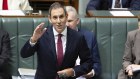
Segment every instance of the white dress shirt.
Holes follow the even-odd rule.
[[[117,0],[112,0],[112,9],[115,8],[115,1]],[[120,0],[120,3],[121,7],[119,8],[122,8],[122,0]]]
[[[66,44],[67,38],[66,40],[67,36],[67,26],[61,34],[62,34],[61,41],[62,39],[63,51],[63,56],[65,54]],[[59,33],[55,30],[54,26],[53,28],[54,37],[55,41],[56,51],[57,51],[57,45],[58,35]],[[58,52],[56,52],[56,53],[57,53]]]

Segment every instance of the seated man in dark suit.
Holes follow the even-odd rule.
[[[81,76],[80,78],[77,79],[84,79],[82,78],[81,77],[92,78],[90,79],[96,78],[100,75],[101,71],[101,65],[100,58],[99,54],[98,47],[97,43],[96,38],[93,32],[87,31],[83,29],[78,28],[77,24],[78,25],[80,20],[78,17],[78,16],[77,12],[75,8],[71,6],[66,6],[66,10],[68,15],[68,19],[66,25],[71,28],[75,30],[84,35],[87,43],[90,50],[93,55],[93,68],[90,73],[83,75],[85,76]],[[80,63],[80,61],[78,58],[76,64],[77,65],[81,64]]]
[[[118,8],[116,9],[121,8],[128,8],[130,10],[140,10],[140,6],[139,3],[140,5],[140,0],[121,0],[117,1],[113,0],[90,0],[87,6],[86,11],[89,16],[93,16],[93,10],[106,10],[113,9]],[[119,6],[118,6],[117,7],[115,3],[117,3],[117,5],[119,4]]]
[[[10,60],[9,62],[10,56],[10,48],[11,50],[10,45],[10,41],[9,34],[5,31],[1,29],[0,30],[0,79],[11,79],[12,78],[9,68],[10,70],[9,66],[10,68],[9,64]]]
[[[83,35],[72,29],[66,26],[67,18],[67,14],[65,9],[62,5],[57,2],[55,3],[54,3],[50,6],[48,18],[49,20],[52,25],[47,28],[43,28],[44,23],[42,23],[36,27],[31,38],[25,44],[21,50],[21,56],[25,58],[28,57],[29,57],[35,54],[35,52],[37,53],[38,61],[37,69],[36,70],[35,79],[62,79],[60,78],[69,79],[74,79],[91,71],[93,62],[91,53],[86,43],[86,41]],[[76,59],[78,58],[78,55],[82,63],[79,65],[75,66]]]

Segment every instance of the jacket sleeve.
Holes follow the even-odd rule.
[[[92,40],[93,38],[92,43],[91,53],[93,54],[93,68],[95,72],[95,75],[98,76],[101,72],[101,64],[99,52],[98,47],[97,41],[95,36],[93,34]]]
[[[3,35],[2,35],[1,39],[0,43],[1,41],[1,45],[0,58],[0,66],[4,65],[5,62],[6,64],[9,59],[10,57],[11,52],[10,54],[11,50],[10,45],[10,41],[9,34],[8,33],[4,31]]]
[[[74,69],[76,77],[83,75],[91,71],[92,69],[93,62],[91,53],[88,47],[85,38],[84,40],[84,36],[80,38],[82,39],[79,40],[78,47],[78,51],[79,49],[78,53],[79,51],[80,65],[75,66]]]
[[[126,44],[125,42],[125,49],[123,57],[123,69],[125,70],[128,65],[132,64],[132,48],[134,44],[133,39],[135,38],[133,38],[135,35],[136,34],[132,32],[128,32]]]
[[[91,10],[98,10],[100,5],[100,0],[90,0],[88,4],[87,5],[86,11]]]
[[[130,9],[133,10],[140,10],[140,0],[131,0],[130,5]]]

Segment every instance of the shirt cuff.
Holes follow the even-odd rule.
[[[38,42],[33,43],[31,42],[31,38],[29,41],[29,43],[32,47]]]
[[[76,70],[72,69],[74,74],[73,75],[72,77],[75,77],[76,76],[75,71]]]
[[[92,70],[92,77],[96,76],[95,75],[95,72],[93,68]]]

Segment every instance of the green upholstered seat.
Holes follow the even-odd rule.
[[[99,49],[102,67],[102,73],[100,79],[116,79],[118,72],[121,69],[123,52],[124,50],[124,46],[126,39],[127,33],[128,31],[136,29],[138,25],[138,21],[137,18],[81,18],[81,20],[78,26],[78,27],[89,30],[90,31],[95,32],[95,34],[97,38]],[[37,64],[37,62],[36,55],[32,56],[33,57],[23,59],[23,58],[20,57],[20,50],[21,48],[28,39],[29,41],[29,39],[32,34],[35,27],[42,22],[45,22],[45,26],[46,28],[50,24],[48,20],[49,19],[45,17],[43,18],[0,18],[0,28],[5,28],[3,29],[7,30],[10,35],[11,42],[12,54],[11,61],[12,59],[11,66],[12,72],[10,72],[14,75],[18,75],[18,70],[16,70],[20,67],[27,68],[36,68]]]

